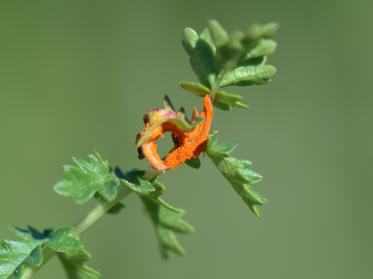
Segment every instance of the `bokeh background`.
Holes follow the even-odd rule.
[[[372,101],[372,1],[261,1],[241,0],[219,1],[98,1],[40,1],[3,0],[0,4],[0,198],[0,239],[10,237],[5,228],[6,224],[61,227],[70,225],[83,216],[94,205],[76,206],[71,200],[57,196],[50,187],[62,177],[62,165],[70,162],[73,155],[83,157],[97,149],[114,165],[119,165],[126,169],[146,166],[145,162],[137,160],[133,137],[142,126],[142,115],[147,109],[160,105],[163,94],[168,93],[175,103],[190,109],[201,101],[177,87],[180,80],[195,80],[180,42],[183,28],[189,25],[200,31],[208,18],[216,18],[228,29],[244,28],[253,22],[278,22],[282,26],[276,38],[279,43],[279,50],[270,60],[280,71],[270,85],[237,89],[251,106],[251,110],[217,111],[214,128],[220,130],[220,139],[240,144],[235,155],[254,161],[256,170],[264,175],[264,180],[256,188],[271,201],[263,208],[264,220],[256,219],[208,160],[204,159],[201,172],[183,166],[161,178],[168,188],[166,200],[188,210],[187,218],[197,229],[196,235],[180,237],[188,252],[185,258],[172,257],[167,263],[160,259],[152,226],[134,195],[126,201],[127,207],[118,217],[106,217],[83,236],[83,242],[94,255],[90,265],[103,273],[105,278],[287,278],[370,278],[372,274],[372,193]],[[53,260],[35,278],[66,278],[57,260]]]

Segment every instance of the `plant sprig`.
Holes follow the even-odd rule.
[[[122,200],[132,193],[136,194],[142,203],[153,225],[159,244],[161,256],[167,260],[171,253],[184,256],[185,250],[177,238],[177,234],[191,234],[195,231],[192,225],[183,219],[185,211],[170,205],[164,199],[165,187],[158,178],[160,174],[183,163],[198,169],[201,163],[198,157],[204,151],[217,168],[256,216],[261,217],[259,207],[267,200],[254,190],[253,185],[263,178],[251,169],[251,162],[230,156],[236,146],[219,142],[213,134],[208,135],[213,116],[212,103],[216,108],[227,111],[236,108],[248,108],[241,95],[222,90],[223,87],[257,85],[268,83],[276,72],[275,68],[267,63],[267,57],[276,50],[277,44],[271,39],[278,27],[273,23],[263,25],[255,24],[244,31],[235,31],[228,33],[216,20],[210,20],[206,28],[199,34],[191,28],[185,28],[182,44],[189,57],[191,66],[200,82],[182,81],[179,86],[195,95],[204,98],[204,112],[200,113],[195,109],[191,121],[186,117],[184,108],[177,112],[167,96],[164,101],[165,108],[152,110],[144,116],[145,130],[139,135],[137,145],[140,158],[147,158],[152,167],[146,170],[134,169],[124,173],[120,168],[113,168],[97,153],[89,155],[88,160],[73,158],[74,165],[66,165],[64,169],[65,177],[54,186],[55,193],[70,198],[77,204],[84,204],[94,199],[98,203],[83,219],[74,226],[65,228],[40,231],[30,226],[25,229],[12,226],[8,228],[19,240],[4,240],[0,247],[0,279],[11,278],[29,278],[49,261],[52,257],[57,256],[65,269],[67,277],[73,279],[100,278],[102,274],[86,265],[91,256],[80,241],[80,236],[106,214],[119,214],[124,207]],[[169,154],[173,153],[174,158],[169,165],[163,164],[163,170],[157,169],[157,162],[163,163],[156,149],[156,140],[166,132],[171,132],[175,145]],[[187,145],[194,141],[193,145]]]
[[[242,96],[235,94],[226,92],[220,89],[229,86],[239,86],[258,85],[268,83],[275,74],[277,69],[273,66],[266,63],[268,55],[273,54],[277,47],[277,43],[270,39],[278,29],[278,25],[274,23],[264,24],[266,25],[254,24],[245,31],[234,31],[229,34],[216,20],[210,20],[207,27],[199,34],[193,29],[189,27],[184,30],[184,37],[182,41],[182,45],[189,56],[191,66],[198,78],[200,83],[184,81],[180,83],[181,87],[196,95],[202,97],[211,93],[214,98],[214,105],[218,108],[224,110],[230,110],[234,107],[245,108],[249,107],[241,102]]]

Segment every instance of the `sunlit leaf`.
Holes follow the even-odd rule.
[[[10,227],[10,229],[14,234],[20,238],[20,240],[6,240],[2,241],[0,248],[0,279],[3,279],[11,277],[16,278],[22,278],[23,270],[27,267],[35,267],[40,266],[43,260],[43,256],[41,250],[41,245],[48,240],[45,238],[34,238],[32,232],[29,230],[24,230],[14,227]]]
[[[60,195],[73,198],[76,203],[81,204],[88,202],[96,193],[100,194],[104,199],[109,201],[114,200],[117,195],[119,182],[117,178],[110,169],[108,162],[102,159],[100,155],[97,153],[94,155],[89,155],[89,160],[87,161],[77,158],[73,158],[75,165],[68,165],[64,167],[65,175],[65,179],[59,182],[54,186],[54,190]]]
[[[233,69],[225,74],[220,84],[221,87],[234,85],[239,86],[244,86],[256,84],[264,84],[271,80],[271,78],[276,74],[276,68],[270,65],[261,65],[257,66],[241,66]]]

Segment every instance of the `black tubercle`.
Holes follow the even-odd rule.
[[[167,96],[169,95],[164,95],[164,100],[173,111],[176,111],[175,108],[172,103],[169,97]]]

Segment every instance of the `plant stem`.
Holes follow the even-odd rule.
[[[78,237],[91,226],[95,223],[110,210],[110,209],[127,196],[132,192],[129,188],[125,187],[122,187],[117,196],[113,201],[109,202],[104,202],[97,205],[76,225],[73,231],[73,235],[77,237]]]
[[[130,194],[133,192],[127,187],[122,185],[124,187],[121,187],[116,198],[112,201],[108,201],[99,203],[74,227],[73,234],[74,236],[78,237],[89,228],[94,224],[102,217],[112,208]],[[47,249],[44,254],[44,261],[39,267],[35,268],[25,268],[24,273],[23,279],[27,279],[31,278],[34,274],[49,262],[49,260],[53,258],[57,253],[54,251]],[[145,178],[149,180],[155,177],[153,172],[152,174]]]

